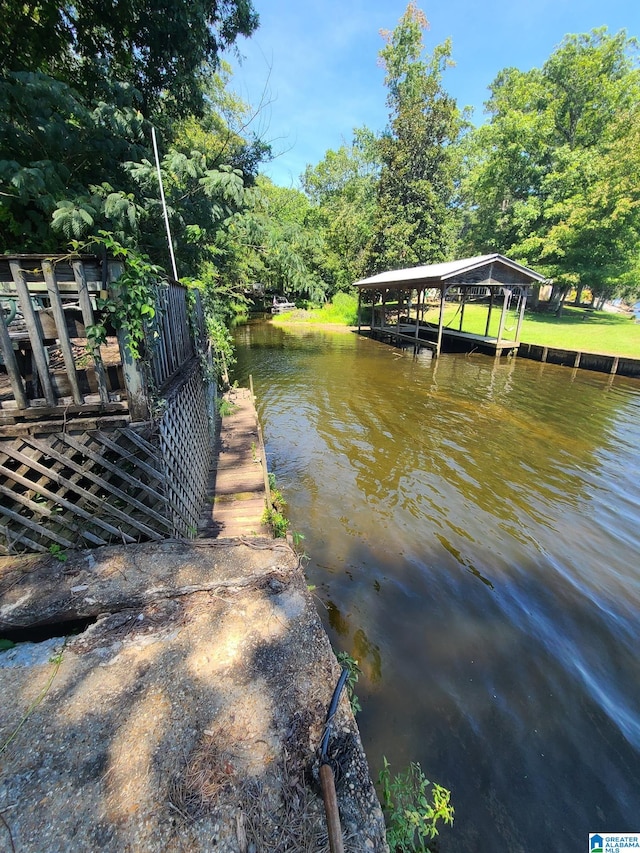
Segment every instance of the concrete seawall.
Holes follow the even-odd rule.
[[[229,415],[222,419],[199,539],[66,551],[58,560],[47,553],[0,557],[0,635],[16,644],[0,654],[0,849],[34,853],[77,853],[95,850],[117,853],[199,852],[248,853],[252,850],[329,850],[327,824],[318,785],[320,745],[330,700],[341,671],[318,615],[296,552],[283,540],[273,540],[262,518],[267,494],[266,467],[252,394],[241,388],[227,396]],[[327,755],[336,775],[337,799],[346,853],[388,853],[383,817],[346,692],[341,693]]]

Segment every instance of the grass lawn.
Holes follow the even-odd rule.
[[[593,311],[569,306],[564,308],[560,319],[551,314],[526,311],[521,332],[522,342],[565,349],[640,358],[640,323],[635,323],[633,317],[601,311]],[[463,331],[478,334],[485,334],[488,309],[486,305],[466,304],[464,314]],[[445,309],[445,324],[457,330],[459,325],[459,306],[449,302]],[[504,339],[515,336],[518,315],[511,309],[507,314],[503,334]],[[489,335],[497,336],[500,313],[500,308],[493,307]],[[425,314],[425,320],[437,323],[439,310],[435,308]]]
[[[634,318],[624,315],[567,306],[559,319],[554,314],[526,311],[521,332],[522,342],[564,349],[640,358],[640,323],[635,323]],[[353,325],[357,323],[357,298],[346,294],[338,294],[331,303],[320,309],[308,310],[298,310],[275,316],[272,321],[281,324],[296,323]],[[485,334],[488,305],[469,303],[465,305],[463,331],[475,334]],[[445,309],[445,325],[458,330],[460,316],[458,303],[447,303]],[[508,310],[502,337],[509,339],[515,336],[517,325],[517,311]],[[489,335],[497,336],[500,314],[500,306],[493,306]],[[439,308],[435,307],[425,313],[425,321],[438,323]]]

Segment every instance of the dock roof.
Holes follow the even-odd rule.
[[[477,284],[482,278],[482,273],[486,270],[490,279],[496,274],[495,285],[509,283],[504,280],[506,276],[513,277],[513,283],[542,282],[546,280],[544,276],[502,255],[496,253],[434,264],[424,265],[385,272],[354,282],[359,289],[396,288],[409,285],[413,287],[421,285],[428,287],[440,287],[456,283]]]

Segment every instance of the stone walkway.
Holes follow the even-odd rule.
[[[249,389],[231,389],[223,396],[232,411],[220,419],[213,463],[209,478],[209,496],[201,515],[197,538],[235,538],[263,536],[271,538],[271,530],[263,521],[266,497],[265,474],[259,424],[252,394]]]

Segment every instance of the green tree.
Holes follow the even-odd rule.
[[[123,164],[131,158],[143,158],[147,147],[142,114],[134,107],[134,96],[130,86],[113,84],[110,100],[87,104],[72,87],[41,72],[15,72],[0,79],[0,250],[24,252],[54,251],[64,249],[69,238],[79,238],[90,228],[111,228],[122,238],[124,230],[131,236],[137,235],[139,210],[131,193],[134,187]],[[61,236],[52,227],[52,218],[64,214],[64,232]]]
[[[302,177],[302,187],[314,206],[307,217],[307,226],[323,234],[326,250],[323,267],[330,295],[339,290],[346,290],[366,273],[367,253],[374,222],[380,165],[377,137],[367,128],[355,129],[351,145],[343,145],[336,151],[328,150],[320,163],[314,167],[308,165]]]
[[[325,253],[325,248],[322,235],[307,225],[311,208],[309,200],[303,192],[295,189],[278,187],[266,178],[260,178],[258,184],[261,195],[253,215],[252,225],[260,236],[258,245],[256,271],[259,280],[271,291],[304,297],[321,302],[327,290],[327,284],[321,273],[322,263]]]
[[[447,94],[442,85],[443,71],[452,64],[450,40],[435,48],[432,55],[426,55],[422,35],[428,24],[426,17],[412,1],[408,6],[397,27],[391,33],[383,33],[387,43],[379,55],[386,70],[387,102],[390,113],[389,128],[379,141],[382,166],[378,190],[378,202],[368,264],[370,271],[440,261],[450,254],[453,235],[451,209],[454,197],[457,157],[455,151],[464,123],[454,100]]]
[[[623,32],[611,36],[604,27],[588,34],[568,36],[541,68],[526,73],[506,68],[493,83],[487,109],[492,119],[475,133],[467,148],[467,176],[464,182],[466,219],[460,242],[465,252],[501,251],[540,269],[554,279],[557,298],[561,301],[572,286],[579,294],[585,285],[604,298],[622,287],[639,258],[640,202],[639,169],[640,85],[635,42]]]
[[[3,0],[3,26],[0,32],[0,76],[12,71],[41,71],[70,84],[89,100],[105,98],[115,81],[133,86],[138,94],[140,109],[148,119],[159,112],[180,115],[201,114],[204,108],[203,85],[210,74],[217,69],[221,51],[232,46],[240,35],[249,36],[258,27],[258,18],[250,0],[141,0],[117,3],[107,0],[35,0],[29,3]]]

